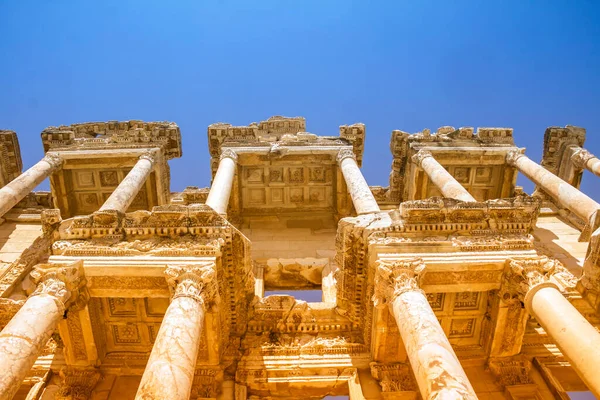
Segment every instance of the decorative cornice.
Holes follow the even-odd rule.
[[[38,264],[32,271],[30,275],[37,287],[31,296],[42,295],[48,295],[53,296],[59,307],[65,309],[74,306],[78,308],[82,307],[88,301],[88,296],[85,290],[86,282],[83,269],[83,261],[79,260],[71,264]]]
[[[168,266],[165,273],[169,287],[173,295],[173,300],[180,297],[188,297],[193,299],[204,305],[213,302],[218,301],[218,295],[216,275],[216,267],[214,261],[206,264],[195,264],[183,266]]]
[[[530,303],[533,296],[540,289],[544,287],[553,287],[558,289],[557,285],[549,280],[554,273],[561,270],[561,265],[557,260],[551,259],[545,256],[519,259],[507,259],[508,269],[505,274],[503,285],[499,295],[505,300],[516,298],[525,303],[527,310],[530,311]]]
[[[412,259],[401,259],[389,261],[378,260],[375,275],[375,282],[374,293],[371,299],[376,307],[381,307],[392,303],[397,296],[409,291],[421,291],[420,286],[420,282],[424,275],[425,265],[422,258],[414,258]]]
[[[229,158],[233,160],[233,161],[237,163],[238,159],[238,154],[237,156],[236,152],[231,149],[224,149],[221,154],[219,160],[221,161],[225,158]]]
[[[356,156],[353,150],[351,149],[343,149],[338,152],[336,159],[337,163],[340,164],[343,160],[347,158],[351,158],[356,161]]]
[[[47,153],[43,158],[42,160],[46,162],[50,165],[52,169],[56,169],[61,168],[64,162],[63,158],[58,154],[56,153]]]
[[[432,153],[429,151],[423,150],[419,150],[412,158],[413,163],[420,167],[424,159],[428,157],[433,157]]]
[[[586,169],[586,165],[589,160],[597,157],[585,149],[581,148],[580,147],[578,151],[577,149],[573,155],[572,154],[571,160],[574,166],[579,169],[581,170]]]
[[[525,154],[523,154],[523,149],[515,149],[517,150],[512,150],[506,153],[506,161],[509,166],[514,167],[516,166],[516,163],[518,159],[525,156]]]

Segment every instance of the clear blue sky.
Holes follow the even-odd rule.
[[[182,128],[184,156],[172,162],[172,191],[180,190],[188,185],[207,186],[210,178],[206,135],[207,124],[220,121],[243,125],[275,115],[306,116],[308,130],[318,134],[337,134],[339,125],[363,121],[367,127],[364,174],[371,185],[387,185],[391,159],[388,143],[393,128],[412,132],[444,125],[463,126],[513,126],[517,142],[533,160],[540,161],[544,128],[551,125],[575,124],[588,128],[587,149],[600,154],[600,94],[600,44],[599,5],[592,1],[363,1],[264,1],[256,2],[214,1],[88,1],[0,1],[0,55],[0,128],[18,131],[26,168],[43,156],[39,133],[47,126],[79,122],[134,119],[175,121]],[[600,178],[585,176],[583,189],[600,201]]]

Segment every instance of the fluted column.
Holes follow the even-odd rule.
[[[133,201],[151,173],[156,160],[156,153],[148,152],[140,157],[136,164],[121,182],[101,207],[99,211],[112,210],[116,210],[121,212],[125,212]]]
[[[552,197],[559,203],[587,222],[589,222],[596,212],[600,208],[600,204],[569,184],[530,159],[519,151],[515,150],[507,153],[507,163],[515,167],[522,173]]]
[[[375,278],[375,292],[373,299],[375,306],[380,306],[388,304],[395,319],[403,341],[423,399],[478,399],[451,345],[428,302],[426,296],[419,286],[419,282],[423,274],[425,266],[421,258],[396,260],[389,262],[379,260]]]
[[[380,212],[380,209],[372,193],[357,164],[354,152],[350,149],[343,149],[338,153],[337,160],[338,164],[343,175],[356,211],[358,215]]]
[[[228,148],[221,153],[219,165],[212,184],[205,204],[212,208],[218,213],[222,215],[226,215],[234,177],[237,161],[237,154]]]
[[[75,303],[79,303],[85,300],[85,296],[80,294],[86,282],[83,276],[83,263],[79,261],[70,265],[59,265],[47,264],[39,265],[32,271],[31,276],[37,287],[33,294],[29,297],[23,306],[0,333],[0,400],[10,400],[18,390],[23,380],[31,369],[52,334],[63,317],[66,309]]]
[[[585,149],[581,148],[577,148],[571,158],[572,161],[575,166],[580,169],[586,169],[588,170],[597,176],[600,176],[600,159]]]
[[[524,303],[527,311],[534,316],[547,333],[551,336],[563,354],[569,361],[583,381],[596,397],[600,398],[600,375],[597,370],[600,365],[600,334],[577,310],[562,294],[556,285],[548,279],[562,267],[557,261],[551,260],[546,257],[536,257],[527,259],[514,259],[509,261],[509,269],[505,277],[504,296],[519,296]]]
[[[0,189],[0,218],[25,197],[37,186],[54,172],[62,167],[63,161],[59,155],[54,153],[48,153],[44,158],[5,186]]]
[[[413,162],[423,169],[429,178],[440,191],[444,197],[455,199],[468,202],[474,202],[476,201],[470,193],[439,163],[435,159],[430,151],[420,150],[417,154],[413,156]]]
[[[215,299],[217,295],[215,263],[203,265],[173,266],[166,269],[165,273],[170,287],[174,294],[161,325],[135,398],[139,400],[187,400],[191,392],[200,339],[203,326],[206,303]]]

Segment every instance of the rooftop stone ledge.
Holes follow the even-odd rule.
[[[61,150],[116,149],[123,148],[143,148],[158,147],[162,148],[167,159],[177,158],[182,156],[180,128],[173,122],[146,122],[138,120],[125,121],[92,122],[67,125],[63,125],[56,127],[52,126],[43,130],[41,134],[45,152]]]

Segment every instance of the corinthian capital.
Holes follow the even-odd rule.
[[[47,153],[42,160],[46,162],[51,165],[52,169],[57,169],[61,167],[64,161],[62,157],[57,153]]]
[[[404,259],[389,261],[378,260],[375,278],[375,290],[372,299],[376,307],[380,307],[392,303],[397,296],[409,291],[420,291],[420,281],[424,274],[425,264],[421,258],[414,258],[412,259]]]
[[[85,291],[86,281],[83,270],[83,261],[79,260],[71,264],[40,264],[35,267],[30,274],[33,282],[37,285],[36,289],[31,296],[42,295],[49,295],[53,297],[59,306],[64,309],[73,305],[82,306],[87,300],[87,292]]]
[[[571,160],[576,168],[581,169],[585,169],[587,162],[591,159],[596,157],[593,154],[586,150],[582,148],[581,148],[575,152],[571,158]]]
[[[356,156],[354,152],[351,148],[344,148],[338,152],[336,159],[337,163],[340,164],[343,160],[347,158],[351,158],[355,160],[356,162]]]
[[[550,277],[556,272],[561,270],[561,264],[557,261],[544,256],[536,257],[521,259],[508,259],[508,269],[505,274],[501,295],[504,300],[508,300],[512,298],[517,298],[527,304],[531,297],[539,289],[543,287],[557,287],[555,284],[549,281]]]
[[[412,158],[413,164],[414,162],[417,166],[421,167],[422,162],[425,158],[429,157],[433,157],[432,153],[430,151],[424,150],[419,150],[417,154],[415,154]]]
[[[238,155],[233,150],[229,149],[224,149],[226,150],[223,150],[220,156],[220,161],[221,161],[225,158],[229,158],[233,160],[233,161],[237,163],[238,157]]]
[[[216,267],[214,262],[206,264],[197,264],[181,266],[168,266],[165,273],[169,287],[173,295],[173,299],[180,297],[189,297],[203,304],[216,301],[218,297],[216,274]]]
[[[142,159],[150,161],[153,165],[157,161],[157,157],[158,155],[156,150],[149,150],[145,152],[139,157],[140,161]]]
[[[523,153],[523,149],[517,149],[509,151],[506,155],[506,163],[510,166],[516,166],[516,163],[518,159],[525,156]]]

